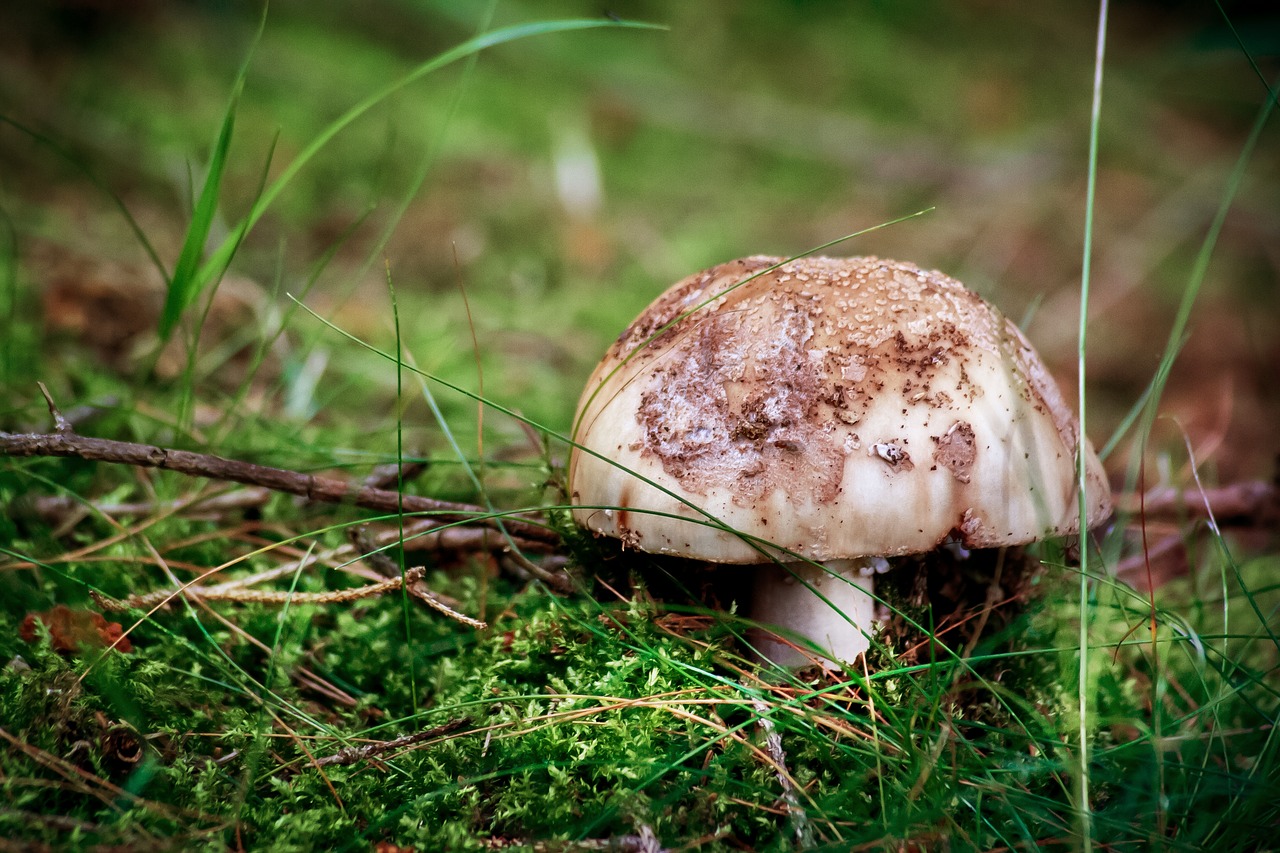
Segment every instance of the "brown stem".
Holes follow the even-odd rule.
[[[318,767],[334,765],[350,765],[373,758],[386,752],[400,749],[454,732],[464,727],[470,722],[466,719],[456,719],[434,728],[387,741],[376,741],[360,746],[345,747],[334,754],[322,757],[313,762],[313,766]]]
[[[189,585],[173,590],[161,590],[141,595],[134,594],[120,600],[112,599],[91,590],[91,595],[99,607],[107,611],[118,612],[130,609],[151,609],[183,595],[208,601],[218,601],[272,605],[297,604],[339,604],[377,596],[400,589],[403,583],[418,583],[426,571],[422,566],[408,569],[404,575],[358,588],[318,593],[310,593],[291,590],[268,590],[248,589],[241,586],[211,586]],[[468,617],[468,623],[480,628],[486,625]]]
[[[1206,518],[1210,512],[1221,525],[1254,526],[1273,520],[1280,514],[1280,487],[1277,483],[1261,481],[1244,481],[1203,490],[1163,487],[1149,491],[1141,504],[1136,494],[1121,496],[1118,505],[1122,511],[1134,515],[1140,512],[1149,520],[1153,518]]]
[[[489,515],[488,511],[478,506],[413,495],[367,486],[354,487],[344,481],[200,453],[128,442],[82,436],[59,424],[59,431],[52,434],[13,434],[0,432],[0,456],[26,457],[43,456],[69,457],[169,470],[188,475],[236,482],[301,496],[309,500],[333,503],[349,502],[362,508],[383,512],[434,513],[456,519]],[[506,529],[512,536],[542,543],[556,543],[557,537],[554,531],[519,518],[477,518],[475,523]]]

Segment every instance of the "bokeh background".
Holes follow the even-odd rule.
[[[826,251],[895,257],[956,275],[1022,324],[1074,399],[1097,5],[1078,2],[571,0],[273,0],[269,7],[239,0],[18,0],[0,10],[0,432],[49,431],[40,379],[81,434],[186,448],[364,482],[379,462],[424,459],[407,490],[442,498],[553,510],[565,446],[446,385],[483,395],[550,431],[568,430],[581,385],[610,341],[670,282],[749,253],[788,255],[927,209]],[[958,562],[938,553],[877,583],[902,620],[927,626],[960,654],[891,627],[859,678],[757,671],[749,660],[733,577],[573,535],[542,566],[582,575],[582,592],[558,597],[509,555],[475,543],[424,552],[370,513],[90,460],[0,462],[0,783],[0,836],[63,849],[586,849],[775,849],[804,841],[802,817],[831,849],[1076,849],[1087,832],[1102,847],[1250,850],[1273,845],[1276,821],[1276,504],[1209,533],[1175,501],[1109,531],[1084,583],[1059,551],[986,552],[965,562],[964,579],[924,581],[926,567]],[[1184,298],[1197,294],[1145,460],[1145,485],[1192,487],[1191,454],[1206,485],[1271,479],[1280,447],[1280,128],[1272,115],[1235,185],[1230,178],[1280,68],[1280,16],[1271,2],[1114,0],[1100,133],[1087,384],[1088,429],[1130,506],[1131,433],[1111,441],[1155,375]],[[207,250],[225,246],[258,199],[347,111],[478,32],[568,17],[652,21],[661,29],[607,27],[532,36],[454,63],[395,91],[337,133],[284,186],[167,345],[156,334],[166,290],[229,111],[235,120]],[[427,564],[426,584],[491,626],[480,631],[395,595],[350,602],[349,592],[389,568],[346,540],[353,528],[403,545],[404,566]],[[105,617],[90,591],[119,599],[213,577],[285,595],[288,605],[202,602]],[[1194,261],[1220,207],[1235,193],[1203,278]],[[348,334],[445,380],[424,384]],[[133,652],[99,653],[98,641],[128,629]],[[793,771],[803,810],[788,808],[783,763]],[[1025,601],[1017,574],[1049,566]],[[337,592],[343,604],[304,602],[296,594]]]
[[[539,36],[487,51],[405,87],[338,134],[292,182],[244,241],[206,316],[194,383],[208,422],[217,410],[227,428],[209,439],[227,454],[253,446],[256,432],[349,436],[349,445],[375,454],[393,449],[395,370],[293,307],[290,293],[339,326],[386,349],[395,349],[388,277],[395,284],[403,343],[421,367],[471,389],[480,388],[470,328],[480,346],[484,393],[553,429],[567,429],[580,384],[611,339],[664,287],[694,270],[749,253],[791,254],[928,207],[931,212],[827,250],[901,258],[957,276],[1021,322],[1073,397],[1096,11],[1094,4],[987,2],[844,3],[786,0],[745,4],[666,2],[272,2],[256,43],[262,7],[240,2],[56,0],[9,6],[0,40],[0,206],[8,255],[3,384],[10,428],[42,418],[32,378],[49,381],[64,404],[109,400],[137,409],[184,370],[181,351],[153,358],[163,280],[119,208],[125,207],[171,270],[240,65],[249,61],[212,243],[224,239],[261,189],[341,113],[425,60],[487,28],[561,17],[614,17],[662,24],[665,31],[609,29]],[[1222,3],[1235,32],[1212,3],[1119,1],[1112,6],[1102,115],[1089,346],[1089,429],[1097,446],[1107,443],[1154,373],[1198,251],[1277,67],[1280,20],[1269,3]],[[1278,447],[1280,399],[1280,161],[1274,120],[1263,132],[1217,244],[1157,426],[1148,475],[1186,482],[1184,430],[1209,478],[1268,478]],[[411,444],[432,447],[437,431],[420,400],[404,412]],[[446,392],[441,402],[460,434],[475,430],[474,404]],[[521,442],[518,427],[493,416],[485,423],[495,445]],[[277,334],[266,362],[249,367],[244,350]],[[1117,483],[1129,461],[1122,451],[1108,461]]]

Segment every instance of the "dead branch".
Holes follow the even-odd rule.
[[[535,840],[537,839],[494,837],[480,840],[481,845],[488,850],[500,851],[517,848],[535,853],[590,853],[594,851],[609,851],[613,853],[671,853],[671,848],[663,847],[652,828],[645,824],[641,824],[639,833],[602,838],[589,838],[568,842]],[[705,837],[707,841],[718,839],[720,834]]]
[[[270,605],[299,604],[340,604],[377,596],[404,588],[412,595],[434,610],[475,629],[486,629],[489,623],[458,612],[456,600],[432,591],[423,581],[425,567],[412,567],[403,576],[397,575],[380,582],[357,588],[320,593],[279,590],[262,590],[247,588],[248,578],[215,585],[188,585],[177,589],[159,590],[143,594],[134,594],[118,600],[91,591],[92,598],[103,610],[116,612],[131,609],[151,610],[181,596],[206,602],[216,601]],[[265,573],[252,579],[257,582],[267,578]]]
[[[505,548],[502,538],[495,536],[491,530],[470,528],[433,529],[435,523],[430,519],[419,519],[402,530],[388,529],[375,536],[362,527],[348,530],[351,551],[385,577],[398,576],[400,567],[381,550],[383,546],[397,542],[406,551],[429,551],[490,552],[498,554],[502,559],[504,567],[520,578],[538,577],[559,592],[569,592],[574,586],[565,569],[566,559],[554,554],[543,557],[543,565],[535,564],[523,555]],[[466,618],[456,613],[457,601],[430,590],[420,580],[409,587],[409,591],[429,606],[465,622]],[[535,565],[537,571],[532,574],[519,566],[525,564]],[[506,566],[518,556],[522,558],[521,564]]]
[[[1280,485],[1274,482],[1246,481],[1202,490],[1161,487],[1150,490],[1141,496],[1136,493],[1123,495],[1117,504],[1121,512],[1135,516],[1142,514],[1147,520],[1180,519],[1205,519],[1211,514],[1223,526],[1262,526],[1280,519]]]
[[[414,460],[401,463],[390,463],[378,465],[365,479],[361,485],[381,489],[389,489],[401,482],[407,482],[418,477],[430,467],[426,461]]]
[[[782,803],[788,815],[797,848],[804,849],[812,846],[811,830],[806,812],[800,802],[791,776],[787,769],[787,763],[781,735],[777,730],[770,716],[770,708],[762,699],[756,698],[751,701],[757,716],[757,724],[765,735],[765,747],[775,766],[775,773],[782,790]]]
[[[409,593],[420,600],[429,607],[452,619],[475,629],[482,630],[488,627],[488,622],[467,616],[450,606],[452,599],[435,592],[426,586],[420,576],[409,582],[407,588]]]
[[[386,752],[396,750],[451,733],[467,725],[469,721],[463,717],[424,731],[386,741],[377,741],[358,747],[346,747],[331,755],[313,761],[312,766],[319,767],[334,765],[350,765],[373,758]]]
[[[271,493],[268,488],[234,488],[225,492],[167,501],[111,502],[92,501],[88,502],[66,495],[48,495],[37,497],[32,504],[35,515],[46,523],[59,526],[74,525],[93,512],[114,518],[125,516],[148,516],[160,513],[181,513],[188,518],[217,518],[229,511],[259,507],[267,501]]]
[[[407,570],[405,575],[357,588],[320,593],[312,593],[283,590],[260,590],[246,588],[241,584],[208,586],[188,585],[178,589],[153,591],[149,593],[130,595],[122,599],[113,599],[95,592],[90,592],[97,604],[104,610],[116,612],[132,609],[148,610],[182,596],[209,601],[215,601],[277,605],[289,603],[306,604],[329,604],[344,603],[376,596],[399,589],[404,581],[411,583],[420,580],[425,571],[422,566]]]
[[[361,508],[384,512],[433,513],[444,519],[473,521],[488,527],[503,528],[515,539],[545,545],[559,542],[554,531],[524,519],[516,518],[494,519],[483,507],[413,495],[367,486],[353,486],[343,481],[206,454],[128,442],[82,436],[76,433],[50,402],[58,430],[54,433],[15,434],[0,432],[0,455],[15,457],[68,457],[168,470],[191,476],[236,482],[300,496],[312,501],[335,503],[350,503]]]

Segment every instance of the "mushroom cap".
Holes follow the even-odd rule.
[[[575,443],[570,460],[569,485],[576,523],[637,549],[727,563],[757,563],[780,553],[753,545],[750,536],[814,560],[925,552],[951,537],[971,548],[1007,546],[1079,531],[1075,455],[1080,443],[1078,422],[1040,358],[1017,327],[959,281],[912,264],[874,258],[797,258],[771,270],[782,258],[757,256],[726,263],[686,278],[659,296],[613,344],[587,383],[575,419]],[[1100,461],[1085,438],[1088,525],[1099,523],[1111,510],[1110,493]]]

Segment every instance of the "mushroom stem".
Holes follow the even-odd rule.
[[[806,638],[822,649],[827,660],[821,662],[825,669],[839,669],[842,662],[851,661],[870,647],[869,635],[877,625],[875,601],[872,597],[873,575],[884,571],[888,563],[881,557],[828,560],[820,566],[808,563],[791,563],[784,566],[770,564],[757,567],[753,593],[752,617],[755,621],[781,628],[784,633]],[[785,642],[767,636],[756,644],[762,658],[783,667],[797,667],[812,663],[812,658]]]

